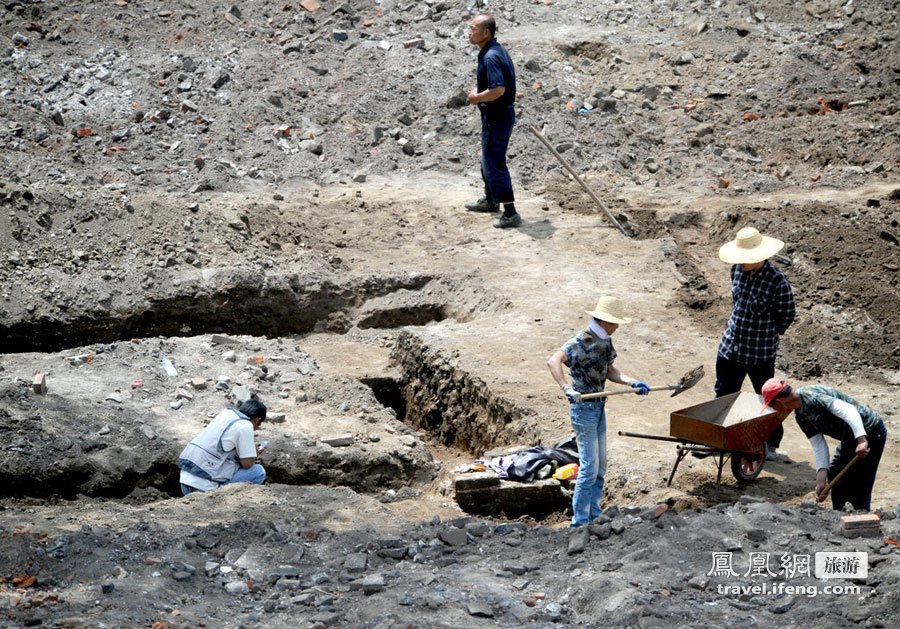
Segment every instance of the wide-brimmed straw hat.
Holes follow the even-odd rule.
[[[624,316],[624,306],[622,301],[618,298],[610,296],[603,296],[599,298],[597,305],[593,311],[587,311],[587,314],[599,320],[617,324],[630,323],[631,319]]]
[[[750,264],[766,260],[774,255],[784,247],[785,243],[778,239],[761,235],[757,229],[752,227],[744,227],[738,231],[735,239],[720,247],[718,254],[721,261],[731,264]]]

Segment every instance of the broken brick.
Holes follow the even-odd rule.
[[[35,393],[40,394],[46,394],[47,388],[45,374],[38,372],[35,375],[32,386]]]
[[[352,445],[353,441],[353,434],[345,434],[331,437],[321,438],[322,443],[335,447],[344,447]]]
[[[300,4],[300,6],[309,12],[314,12],[322,7],[317,0],[303,0]]]

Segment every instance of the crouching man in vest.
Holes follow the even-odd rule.
[[[180,455],[179,460],[181,490],[185,496],[194,491],[210,491],[224,484],[243,482],[263,484],[266,474],[262,465],[253,463],[264,448],[254,443],[253,433],[266,418],[267,406],[256,400],[246,400],[239,409],[227,408],[214,418],[207,427],[184,448]]]

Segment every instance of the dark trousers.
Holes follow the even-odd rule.
[[[715,396],[719,397],[740,391],[745,377],[748,376],[756,393],[761,394],[762,385],[770,378],[774,376],[774,359],[770,362],[753,365],[744,365],[717,355],[716,371]],[[784,434],[784,427],[780,424],[767,439],[767,443],[772,449],[776,449],[780,444]]]
[[[482,114],[482,150],[481,171],[485,187],[485,197],[491,204],[515,202],[510,175],[506,163],[507,150],[515,118],[514,107],[509,107],[496,112],[492,112],[488,115]]]
[[[848,501],[857,509],[870,510],[871,496],[877,470],[886,442],[886,429],[882,421],[875,426],[866,435],[870,451],[868,455],[856,463],[831,490],[832,505],[835,510],[841,510]],[[839,442],[828,469],[828,477],[829,483],[855,456],[856,440]]]

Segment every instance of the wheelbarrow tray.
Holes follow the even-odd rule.
[[[739,392],[672,412],[670,416],[670,435],[675,438],[727,451],[754,453],[762,451],[766,440],[783,420],[778,413],[770,409],[761,414],[760,410],[763,406],[763,398],[753,393]]]

